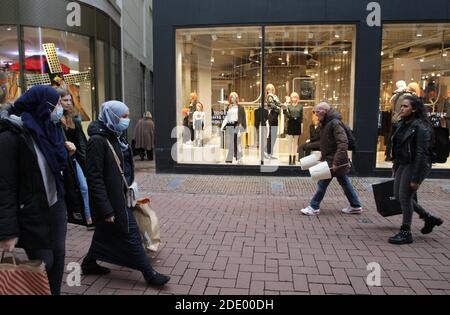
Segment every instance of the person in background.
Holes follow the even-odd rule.
[[[61,120],[61,125],[63,129],[66,139],[74,144],[77,150],[72,160],[77,178],[80,192],[82,196],[85,216],[88,229],[93,229],[93,224],[90,206],[88,186],[85,174],[86,174],[86,156],[87,140],[82,127],[80,118],[75,115],[72,97],[68,90],[62,88],[58,88],[57,91],[61,98],[61,104],[64,109],[64,114]]]
[[[136,144],[135,144],[137,152],[142,160],[144,160],[146,154],[148,160],[153,161],[154,138],[155,128],[154,123],[152,119],[152,114],[148,111],[144,113],[143,118],[139,120],[135,128],[134,133],[134,137]]]
[[[88,129],[89,140],[87,151],[87,175],[90,191],[91,203],[95,212],[96,226],[90,249],[82,264],[82,270],[84,274],[108,274],[110,270],[97,264],[97,260],[141,271],[147,284],[161,286],[168,282],[171,278],[155,271],[152,267],[145,251],[135,218],[131,209],[127,206],[126,192],[134,181],[134,166],[132,153],[129,145],[123,135],[130,125],[129,109],[125,104],[118,101],[111,101],[103,104],[98,120],[91,123]]]
[[[312,119],[312,123],[309,128],[310,134],[310,139],[307,140],[306,143],[302,144],[299,148],[299,161],[301,160],[300,159],[310,155],[312,151],[320,151],[320,132],[321,128],[320,126],[320,122],[317,116],[318,115],[313,114]]]
[[[62,117],[63,111],[58,93],[52,88],[47,86],[34,86],[23,95],[15,102],[13,107],[6,109],[1,113],[0,126],[0,154],[2,161],[0,165],[0,251],[14,251],[15,247],[24,248],[29,259],[34,260],[42,260],[45,264],[52,295],[59,295],[65,267],[65,247],[67,227],[67,211],[64,197],[65,193],[63,174],[67,166],[68,154],[73,155],[76,150],[73,143],[65,142],[62,130],[57,125]]]
[[[411,231],[413,212],[417,212],[425,224],[421,231],[424,234],[430,234],[435,226],[439,226],[443,224],[443,220],[434,216],[429,213],[414,200],[414,198],[420,186],[430,172],[432,167],[431,158],[431,150],[433,131],[429,120],[427,116],[427,111],[421,99],[412,95],[405,95],[401,101],[399,115],[400,120],[397,128],[392,137],[392,146],[393,172],[395,180],[394,189],[394,195],[400,202],[403,214],[403,223],[398,234],[389,239],[389,243],[398,245],[405,244],[409,244],[413,242]]]

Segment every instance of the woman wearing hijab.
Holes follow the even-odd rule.
[[[47,86],[34,86],[16,101],[13,107],[2,113],[0,121],[0,155],[2,159],[0,166],[0,250],[13,252],[16,246],[24,248],[30,260],[41,260],[45,262],[52,295],[59,295],[63,276],[65,260],[65,243],[67,227],[67,212],[64,197],[64,189],[63,172],[66,168],[68,158],[68,149],[71,156],[76,152],[73,143],[65,142],[61,129],[56,125],[62,117],[63,111],[58,93],[52,88]]]
[[[144,249],[138,227],[131,209],[127,206],[126,197],[126,190],[134,182],[134,168],[132,152],[129,145],[123,136],[124,131],[129,127],[129,108],[124,104],[117,101],[111,101],[102,105],[101,113],[98,120],[90,124],[88,131],[90,137],[87,150],[87,176],[91,201],[96,227],[90,249],[86,257],[83,261],[82,268],[84,274],[108,274],[110,270],[97,264],[97,260],[141,271],[148,284],[161,286],[168,282],[170,278],[155,271],[152,267]],[[116,162],[116,157],[118,158],[127,183],[125,184],[120,170]]]

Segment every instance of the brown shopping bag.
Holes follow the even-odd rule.
[[[144,247],[148,250],[154,252],[158,250],[160,243],[160,228],[158,219],[155,211],[151,208],[150,203],[150,199],[146,199],[138,200],[136,205],[133,210],[134,215],[137,222],[138,227],[144,243]]]
[[[26,261],[22,262],[17,259],[13,253],[11,258],[5,259],[5,254],[3,251],[0,263],[0,295],[51,295],[49,283],[44,263],[41,261]]]

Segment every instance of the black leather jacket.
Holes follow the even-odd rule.
[[[431,151],[430,151],[432,140],[432,131],[430,127],[426,126],[424,122],[416,119],[406,129],[402,138],[398,139],[397,135],[400,129],[405,126],[405,122],[401,121],[392,138],[393,147],[392,154],[394,165],[394,169],[397,169],[399,165],[411,165],[412,169],[412,177],[411,181],[420,184],[422,183],[431,168]]]

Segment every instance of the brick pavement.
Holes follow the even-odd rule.
[[[156,270],[171,275],[171,282],[161,290],[146,286],[140,273],[129,269],[104,264],[114,270],[109,276],[82,276],[82,287],[63,287],[64,294],[139,295],[176,294],[183,295],[232,295],[339,294],[420,294],[429,295],[450,293],[450,240],[449,236],[450,208],[449,180],[428,180],[423,186],[418,197],[424,206],[447,221],[431,235],[420,235],[421,222],[416,215],[413,222],[414,244],[399,247],[388,244],[387,239],[398,231],[401,221],[400,216],[385,219],[377,214],[369,185],[381,179],[363,178],[352,179],[366,210],[362,216],[348,216],[340,214],[340,209],[348,205],[337,183],[332,184],[322,205],[321,215],[317,217],[300,216],[299,209],[308,204],[316,186],[307,178],[241,177],[183,175],[156,175],[148,164],[138,163],[138,179],[142,190],[152,198],[152,206],[160,218],[162,243],[158,252],[149,255]],[[81,227],[69,226],[67,242],[67,262],[80,262],[87,251],[92,233]],[[381,264],[381,287],[370,287],[366,285],[367,265],[370,261]]]

